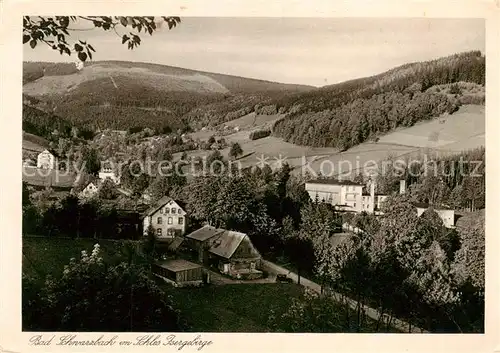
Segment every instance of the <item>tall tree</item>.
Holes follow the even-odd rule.
[[[232,144],[230,148],[229,155],[231,158],[235,159],[239,156],[243,154],[243,151],[239,143],[236,142]]]

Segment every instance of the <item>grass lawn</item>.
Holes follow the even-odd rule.
[[[191,327],[191,332],[269,332],[268,325],[269,316],[271,308],[278,313],[283,313],[288,307],[292,299],[300,296],[304,288],[296,284],[270,284],[239,284],[216,286],[211,286],[200,288],[175,288],[165,285],[165,290],[172,295],[174,302],[181,311]]]
[[[270,332],[269,320],[272,309],[278,318],[289,308],[294,298],[300,298],[303,292],[303,287],[297,284],[271,283],[212,285],[200,288],[175,288],[163,282],[162,287],[168,295],[171,295],[174,304],[181,312],[182,317],[186,320],[192,332]],[[23,271],[28,274],[37,276],[43,281],[48,274],[58,277],[62,272],[64,265],[68,264],[71,257],[79,258],[82,250],[91,251],[95,243],[100,243],[104,259],[115,259],[121,249],[121,241],[88,239],[66,239],[51,237],[24,237],[23,242]],[[362,332],[373,332],[374,324],[370,319]],[[339,310],[343,309],[339,304]]]
[[[69,263],[71,257],[80,258],[82,250],[86,250],[90,254],[95,243],[100,243],[104,258],[112,256],[121,250],[121,244],[119,241],[107,240],[99,240],[86,238],[74,239],[65,239],[53,237],[23,237],[23,271],[28,274],[35,275],[43,275],[43,277],[49,274],[57,276],[61,274],[65,265]]]

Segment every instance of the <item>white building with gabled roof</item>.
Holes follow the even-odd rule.
[[[176,236],[184,235],[186,230],[187,214],[181,202],[174,200],[168,196],[164,196],[159,200],[150,208],[146,212],[143,219],[143,223],[144,235],[146,235],[150,226],[152,228],[157,238],[173,238]]]

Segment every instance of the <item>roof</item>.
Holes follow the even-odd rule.
[[[168,245],[168,249],[171,251],[176,251],[180,246],[183,243],[184,239],[183,237],[175,237]]]
[[[229,259],[234,253],[238,247],[247,235],[244,233],[237,232],[235,231],[223,230],[223,232],[217,235],[212,246],[210,247],[209,252],[222,257]]]
[[[413,205],[414,206],[418,208],[426,208],[424,209],[431,208],[431,207],[436,210],[453,210],[452,208],[442,205],[431,205],[427,203],[412,203]]]
[[[186,234],[186,238],[195,239],[193,240],[203,241],[207,240],[224,231],[223,229],[219,229],[209,225],[206,225],[201,228],[187,235]]]
[[[337,185],[341,185],[360,186],[364,186],[364,184],[355,182],[348,180],[328,179],[315,179],[308,181],[305,183],[318,184]]]
[[[171,259],[173,260],[168,260],[156,262],[156,266],[157,265],[173,272],[177,272],[184,271],[192,269],[201,268],[202,266],[198,264],[194,263],[181,259]]]
[[[168,196],[164,196],[158,200],[155,204],[146,211],[145,216],[149,216],[153,215],[156,211],[169,202],[172,201],[176,202],[183,210],[184,208],[183,203],[179,202],[180,201],[175,200]]]

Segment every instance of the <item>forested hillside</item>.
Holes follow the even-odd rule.
[[[72,128],[71,124],[67,120],[55,115],[46,113],[40,110],[24,104],[23,107],[23,116],[22,127],[25,132],[45,138],[50,138],[51,134],[56,130],[63,136],[69,135]]]
[[[254,110],[255,104],[280,98],[291,93],[301,92],[314,88],[307,86],[286,84],[213,73],[209,73],[155,64],[112,61],[87,63],[81,71],[76,70],[75,64],[57,63],[24,63],[23,90],[25,97],[34,106],[66,118],[73,123],[82,125],[94,130],[101,129],[124,129],[140,127],[149,127],[158,131],[179,129],[187,131],[189,125],[196,128],[219,122],[235,119]]]
[[[287,97],[276,101],[276,109],[282,113],[287,113],[286,117],[277,122],[274,127],[274,135],[294,143],[303,145],[336,147],[345,149],[400,126],[410,126],[419,121],[432,118],[444,113],[453,113],[462,103],[484,104],[484,93],[478,94],[477,86],[485,86],[485,58],[479,50],[455,55],[428,62],[407,64],[376,76],[354,80]]]
[[[335,147],[343,150],[398,128],[411,126],[420,121],[455,112],[461,104],[484,104],[485,58],[478,50],[426,62],[407,64],[378,75],[314,89],[307,86],[285,84],[152,64],[110,61],[90,63],[80,72],[72,64],[24,63],[24,93],[30,105],[63,117],[71,123],[93,130],[106,129],[152,128],[156,131],[195,130],[233,120],[253,112],[257,114],[282,114],[283,118],[274,123],[273,134],[295,144],[318,147]]]

